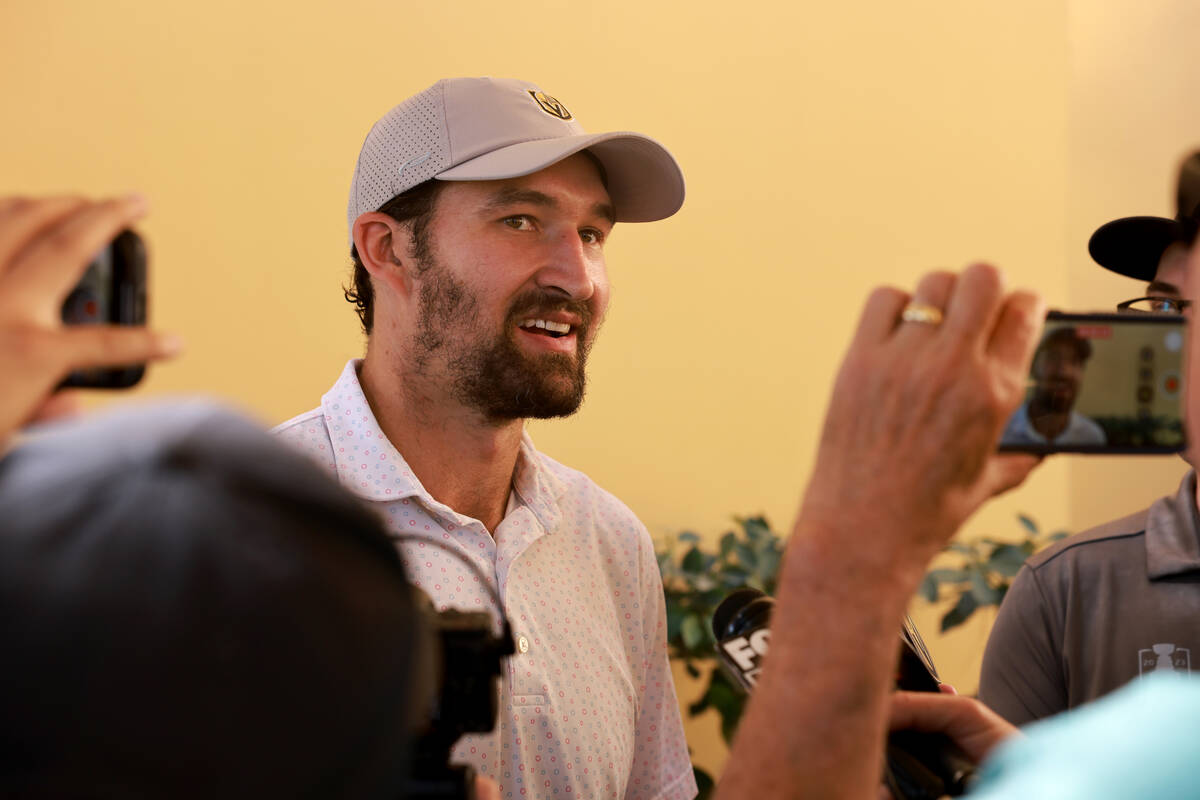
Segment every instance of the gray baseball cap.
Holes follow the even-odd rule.
[[[682,207],[685,181],[674,157],[657,141],[635,132],[586,133],[565,105],[531,82],[483,77],[444,79],[401,103],[376,122],[366,137],[355,168],[348,205],[348,227],[353,244],[353,224],[359,215],[377,210],[391,198],[427,180],[468,181],[503,179],[531,174],[586,149],[603,164],[617,221],[642,222],[666,218]]]

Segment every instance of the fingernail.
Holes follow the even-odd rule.
[[[182,338],[174,334],[164,334],[159,337],[158,344],[158,351],[161,356],[168,357],[176,355],[182,351],[184,347]]]
[[[126,195],[125,201],[136,211],[145,213],[148,207],[148,201],[145,195],[140,192],[133,192]]]

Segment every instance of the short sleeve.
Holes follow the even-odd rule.
[[[639,678],[634,754],[625,796],[626,800],[692,800],[698,792],[682,725],[681,715],[669,664],[666,636],[666,610],[662,583],[648,532],[639,526],[642,537],[639,549],[643,645],[641,651],[644,655]]]
[[[1062,627],[1053,620],[1055,612],[1046,598],[1035,571],[1025,564],[1020,570],[1002,603],[985,649],[980,681],[980,700],[1014,725],[1022,725],[1066,710],[1068,703],[1062,664],[1061,637],[1056,631]]]

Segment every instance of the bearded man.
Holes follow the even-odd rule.
[[[452,758],[499,782],[503,797],[692,798],[696,791],[666,653],[666,620],[661,581],[648,532],[629,509],[586,477],[537,452],[524,429],[524,420],[571,415],[583,400],[586,358],[610,299],[603,248],[616,222],[652,221],[672,215],[684,201],[683,176],[668,150],[635,133],[586,134],[565,105],[526,81],[475,78],[443,80],[390,110],[369,132],[357,162],[347,211],[355,279],[346,299],[354,302],[368,340],[365,358],[350,361],[319,407],[276,427],[275,433],[315,458],[384,516],[413,582],[440,607],[501,611],[512,623],[517,652],[508,662],[495,731],[461,738]]]

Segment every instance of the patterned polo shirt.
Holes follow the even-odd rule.
[[[689,800],[697,793],[667,658],[664,594],[649,535],[632,511],[585,476],[537,452],[527,434],[523,437],[507,513],[492,537],[479,520],[462,515],[431,497],[384,434],[371,411],[358,380],[359,359],[350,361],[319,407],[280,425],[272,432],[323,464],[341,483],[377,507],[391,531],[445,544],[479,568],[502,600],[519,651],[507,661],[495,731],[461,738],[451,762],[468,763],[500,784],[502,798],[655,798]],[[429,595],[438,608],[498,611],[480,577],[452,555],[418,540],[396,543],[413,583]]]

